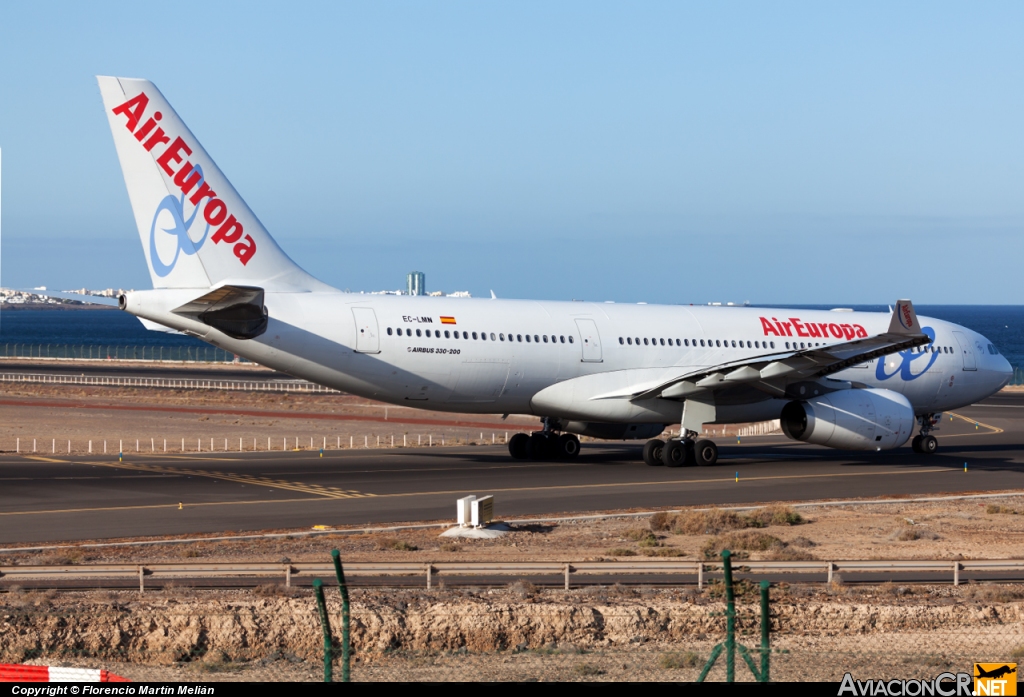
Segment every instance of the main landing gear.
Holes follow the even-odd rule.
[[[688,431],[682,439],[671,439],[666,442],[658,439],[653,439],[647,442],[643,449],[643,461],[650,466],[660,466],[677,467],[698,465],[699,466],[711,466],[716,464],[718,459],[718,447],[713,441],[706,439],[695,439],[697,433]]]
[[[529,434],[523,433],[517,433],[508,441],[509,453],[513,458],[523,460],[563,460],[567,461],[576,459],[580,451],[580,441],[576,435],[568,433],[557,434],[552,427],[553,423],[546,419],[542,419],[544,430]]]
[[[938,429],[938,424],[941,418],[941,414],[927,414],[916,417],[921,427],[919,435],[915,436],[912,441],[912,448],[914,452],[924,454],[932,454],[936,452],[938,446],[937,439],[930,432]]]

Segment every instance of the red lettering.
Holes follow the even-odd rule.
[[[227,216],[227,206],[219,199],[213,198],[207,204],[204,210],[204,218],[210,225],[215,226],[219,225],[224,221]]]
[[[792,336],[791,327],[791,323],[789,322],[782,322],[782,325],[785,329],[785,335],[788,336]]]
[[[832,323],[828,325],[829,332],[836,338],[842,338],[843,334],[842,330],[838,324]]]
[[[763,317],[760,317],[760,319],[764,335],[767,336],[770,334],[774,335],[778,335],[777,331],[770,321]]]
[[[816,323],[810,322],[805,325],[808,331],[810,337],[815,338],[820,338],[821,336],[818,325]]]
[[[140,142],[149,134],[156,125],[157,122],[162,119],[162,112],[157,111],[135,134],[136,139]]]
[[[854,324],[853,326],[855,330],[855,336],[858,338],[866,338],[868,335],[864,327],[858,324]]]
[[[233,215],[229,215],[225,223],[216,231],[212,237],[213,243],[219,243],[223,241],[230,243],[237,242],[241,237],[244,231],[242,224],[238,222]]]
[[[822,338],[827,338],[828,334],[828,323],[817,323],[817,325],[820,329],[820,333]]]
[[[174,171],[171,166],[172,163],[176,164],[182,161],[182,151],[189,156],[192,152],[181,137],[176,137],[173,143],[158,157],[157,162],[168,175],[173,175]]]
[[[795,318],[789,318],[798,336],[803,337],[808,337],[809,335],[804,329],[802,324],[799,319]]]
[[[147,151],[151,151],[156,145],[169,142],[170,138],[166,135],[162,129],[158,127],[154,133],[146,142],[144,146]]]
[[[186,162],[174,177],[174,184],[179,187],[183,194],[187,195],[190,190],[197,185],[202,178],[202,175],[198,168],[193,166],[190,162]]]
[[[775,324],[777,329],[777,336],[785,336],[786,334],[784,329],[782,325],[777,318],[773,317],[772,320]]]
[[[852,326],[849,323],[840,325],[846,339],[849,340],[854,338],[855,333]]]
[[[245,234],[244,241],[239,243],[234,246],[233,251],[236,257],[240,259],[243,265],[246,265],[255,253],[256,249],[256,244],[252,237],[248,234]]]
[[[213,199],[216,197],[216,192],[210,187],[206,181],[203,181],[196,193],[191,196],[189,200],[193,205],[198,206],[201,200],[206,197]],[[220,202],[220,205],[224,206],[223,202]],[[219,223],[210,223],[214,225]]]
[[[145,111],[148,106],[149,98],[144,92],[112,109],[112,113],[122,115],[127,117],[126,126],[130,132],[134,132]]]

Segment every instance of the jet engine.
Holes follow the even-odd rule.
[[[785,434],[792,439],[839,449],[862,450],[875,450],[896,448],[908,441],[916,421],[912,406],[905,395],[886,389],[849,389],[833,392],[807,400],[790,402],[782,409],[781,426]]]

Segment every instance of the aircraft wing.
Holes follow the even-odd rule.
[[[632,393],[629,398],[634,401],[656,398],[681,399],[735,387],[746,386],[778,396],[784,393],[787,385],[793,382],[821,378],[873,359],[929,343],[932,339],[922,332],[911,301],[899,300],[894,309],[888,330],[883,333],[832,345],[763,355],[709,367],[673,378],[654,387]],[[601,395],[608,398],[618,395]]]

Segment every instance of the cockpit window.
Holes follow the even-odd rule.
[[[998,351],[994,346],[993,344],[988,344],[988,352],[993,355],[998,355]]]

